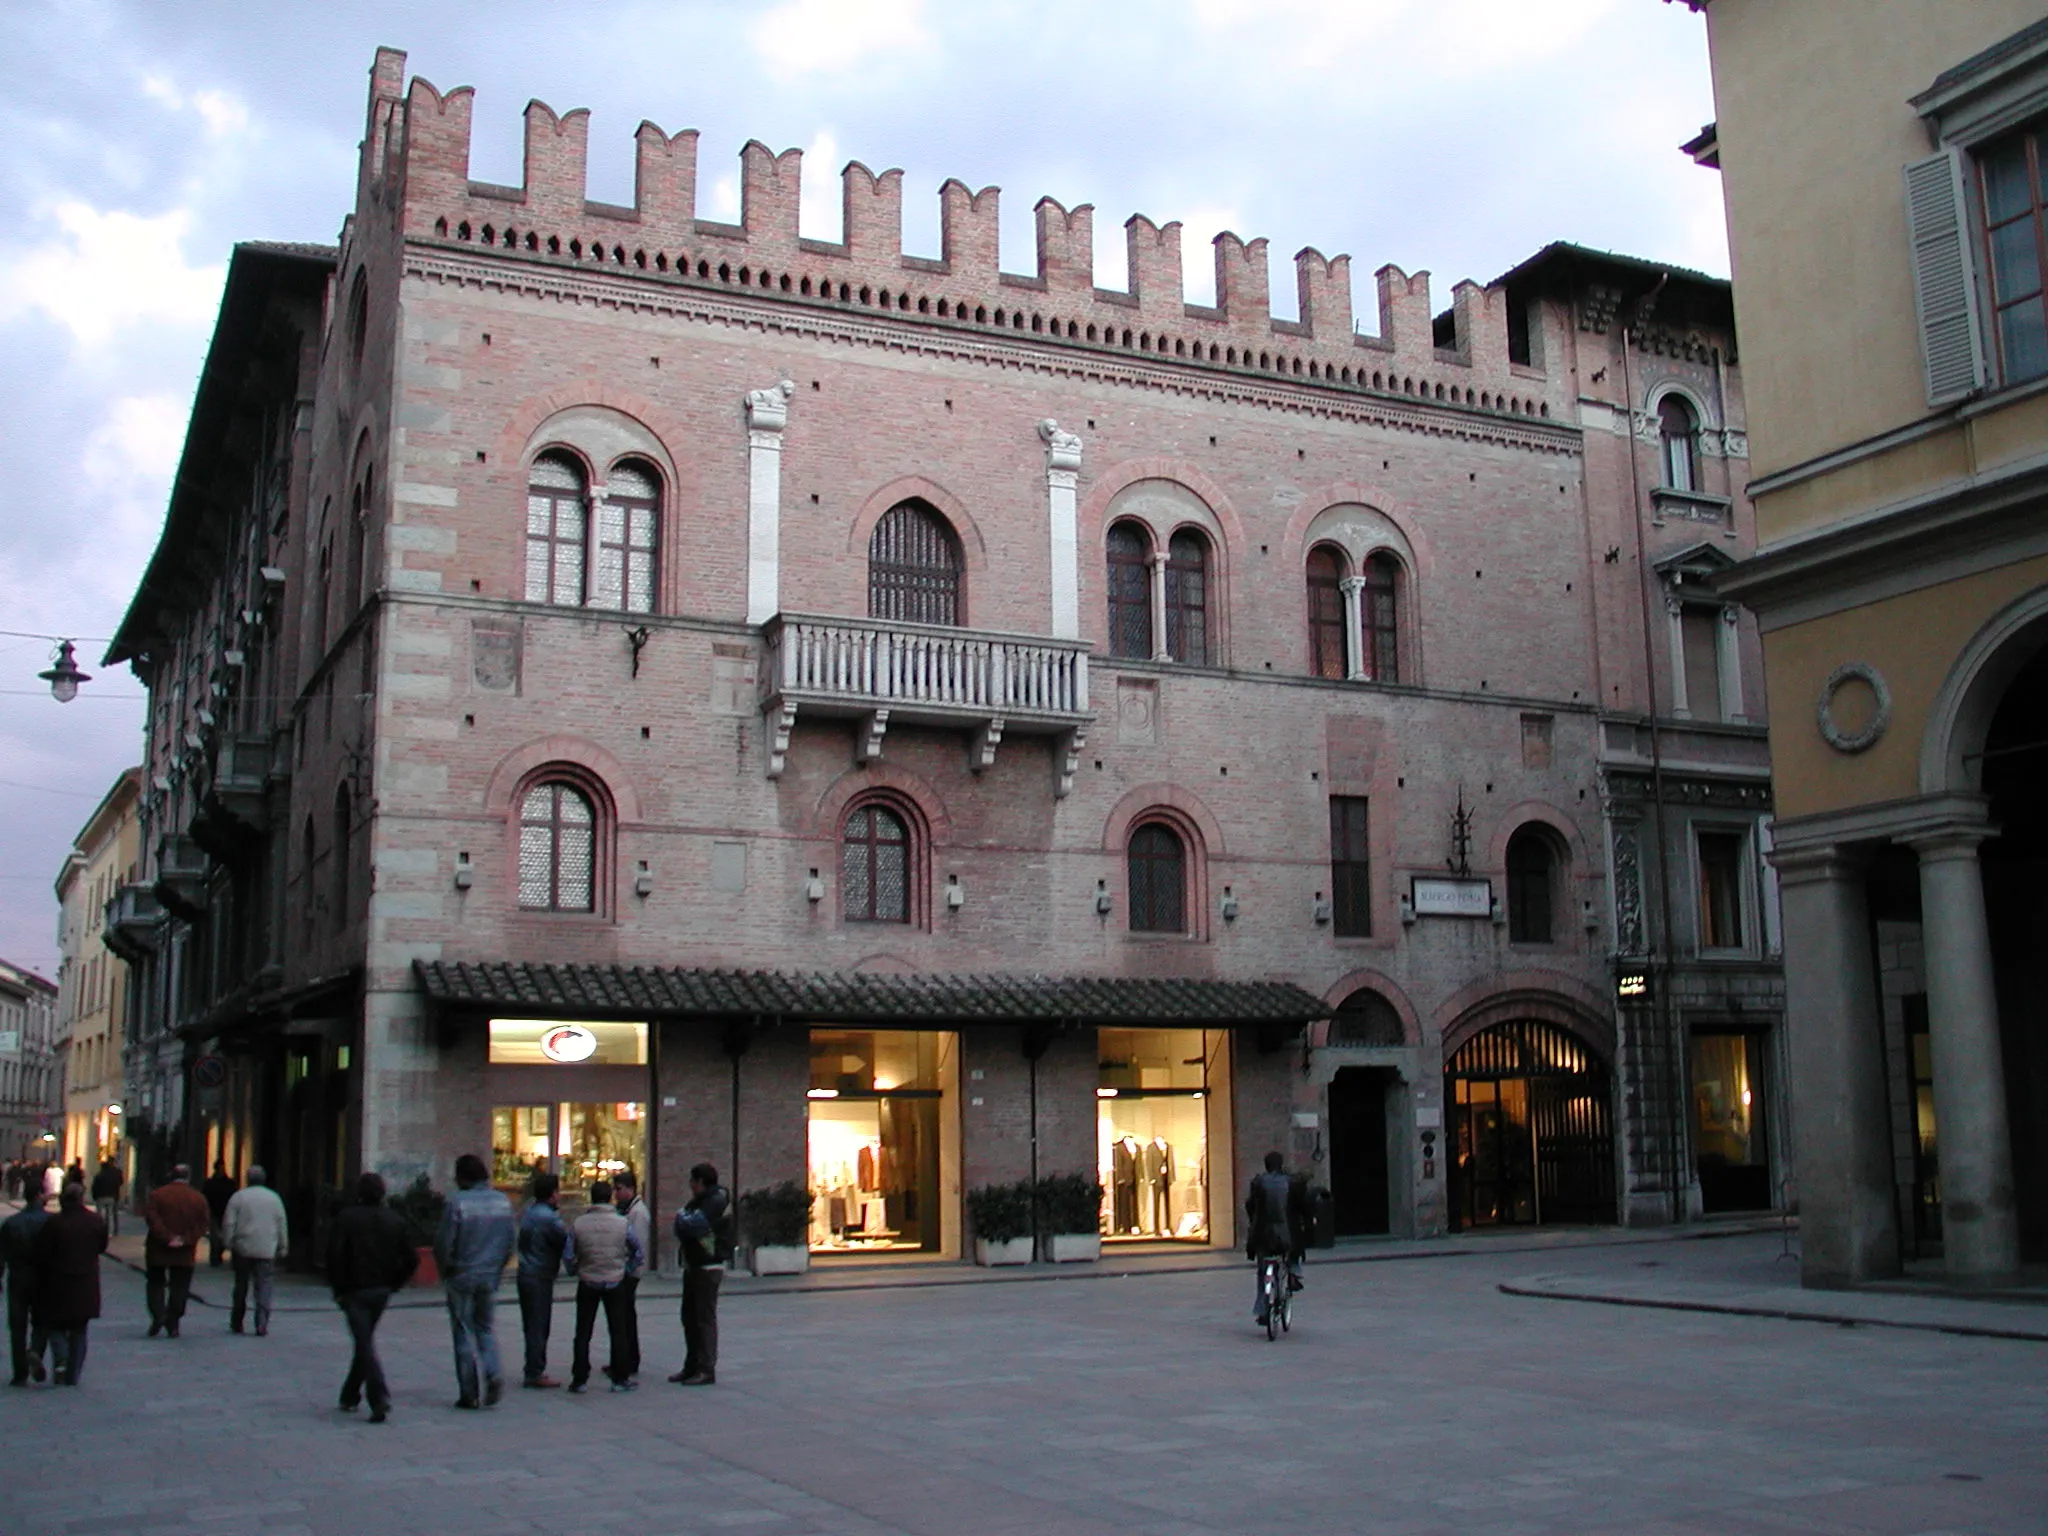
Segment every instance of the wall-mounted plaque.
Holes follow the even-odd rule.
[[[1411,899],[1416,916],[1442,916],[1476,918],[1489,918],[1492,910],[1491,884],[1486,878],[1445,877],[1413,877],[1411,887]]]

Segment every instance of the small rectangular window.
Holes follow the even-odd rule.
[[[1746,947],[1742,890],[1744,859],[1744,835],[1736,831],[1702,831],[1697,834],[1699,936],[1701,949],[1736,950]]]
[[[1332,910],[1333,931],[1340,937],[1369,937],[1371,933],[1371,895],[1367,797],[1334,796],[1330,798]]]
[[[1718,628],[1722,621],[1717,610],[1688,606],[1682,611],[1681,622],[1687,703],[1692,718],[1713,721],[1721,720],[1721,685],[1718,646]]]

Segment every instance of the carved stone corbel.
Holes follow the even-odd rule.
[[[872,711],[863,717],[856,734],[855,757],[857,763],[868,763],[879,759],[882,754],[883,741],[887,730],[891,711],[885,708]]]
[[[795,702],[784,700],[771,714],[768,721],[767,744],[769,757],[767,777],[772,780],[779,779],[784,771],[793,727],[798,713],[798,706]]]
[[[1078,727],[1067,732],[1056,745],[1054,758],[1056,777],[1054,792],[1056,799],[1063,799],[1069,796],[1072,790],[1082,751],[1086,744],[1087,734],[1085,727]]]
[[[995,760],[1005,727],[1005,720],[1001,717],[994,717],[982,723],[975,733],[969,747],[969,766],[971,771],[979,773],[991,767]]]

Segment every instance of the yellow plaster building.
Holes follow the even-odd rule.
[[[141,769],[124,770],[82,828],[55,884],[60,908],[60,954],[57,1041],[63,1069],[64,1120],[61,1155],[64,1163],[81,1162],[90,1176],[106,1160],[121,1161],[128,966],[102,942],[107,902],[123,883],[135,880],[140,854],[138,807]]]

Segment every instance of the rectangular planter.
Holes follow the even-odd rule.
[[[992,1241],[976,1237],[974,1244],[974,1260],[977,1265],[987,1266],[1022,1265],[1030,1263],[1033,1256],[1033,1239],[1026,1236],[1004,1241]]]
[[[802,1274],[808,1271],[809,1249],[802,1245],[764,1245],[753,1248],[749,1256],[749,1268],[755,1276]]]
[[[1045,1239],[1046,1251],[1043,1256],[1050,1262],[1058,1263],[1092,1261],[1099,1260],[1101,1253],[1101,1236],[1095,1233],[1082,1234],[1052,1234]]]

